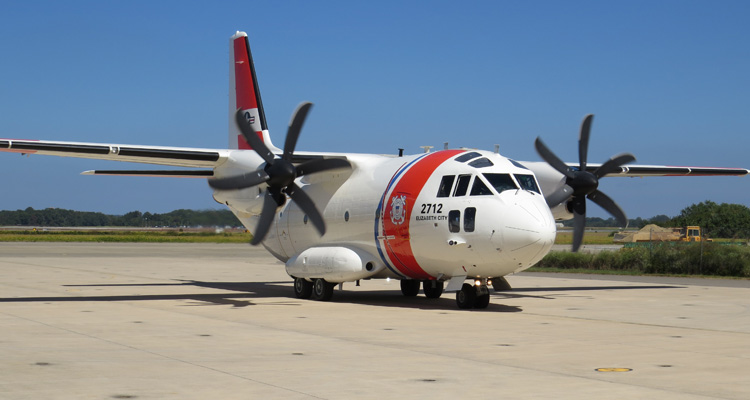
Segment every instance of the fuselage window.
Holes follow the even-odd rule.
[[[450,210],[449,213],[448,219],[449,225],[449,231],[454,233],[460,231],[460,211],[458,210]]]
[[[464,232],[473,232],[475,228],[476,211],[476,207],[470,207],[465,209],[464,218]]]
[[[458,180],[453,196],[464,196],[466,193],[470,183],[471,175],[459,175]]]
[[[506,190],[517,190],[518,188],[513,180],[509,174],[485,173],[483,175],[495,189],[499,194]]]
[[[470,162],[469,165],[475,168],[480,168],[492,166],[494,165],[490,160],[484,157]]]
[[[483,181],[477,176],[474,180],[471,191],[470,196],[492,195],[493,194]]]
[[[455,161],[460,162],[465,162],[474,158],[480,157],[480,154],[476,152],[470,152],[462,155],[456,158],[455,157]]]
[[[449,197],[455,179],[455,175],[446,175],[448,176],[443,176],[440,185],[437,195],[437,197]]]
[[[515,177],[522,189],[541,194],[535,179],[533,175],[527,175],[515,174]]]

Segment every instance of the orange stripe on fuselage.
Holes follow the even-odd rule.
[[[450,158],[465,151],[463,150],[444,150],[430,154],[413,164],[402,176],[384,200],[382,218],[386,252],[395,267],[403,274],[414,279],[432,279],[433,277],[424,271],[419,265],[413,253],[410,240],[410,219],[416,200],[427,181],[438,166]],[[397,220],[392,219],[393,205],[393,199],[405,195],[405,204],[403,208],[403,222],[399,224]]]

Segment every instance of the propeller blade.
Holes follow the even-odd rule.
[[[574,192],[573,188],[566,184],[548,196],[545,197],[547,204],[550,208],[554,207],[562,203],[572,196]]]
[[[297,176],[302,176],[324,171],[343,168],[351,168],[351,163],[345,159],[337,158],[332,158],[328,159],[319,159],[308,161],[296,167]]]
[[[567,178],[572,179],[574,178],[574,171],[572,170],[550,150],[543,142],[538,136],[535,142],[535,147],[539,155],[551,166],[556,170],[566,176]]]
[[[598,168],[598,169],[594,171],[594,175],[598,178],[601,178],[606,175],[614,172],[620,170],[622,165],[635,161],[635,156],[629,153],[625,153],[613,157],[608,160]]]
[[[601,207],[613,216],[623,228],[628,226],[628,220],[623,210],[609,197],[602,192],[597,190],[587,196],[587,197],[595,203]]]
[[[238,109],[236,113],[236,122],[246,141],[267,163],[272,164],[274,159],[274,154],[270,151],[261,138],[259,138],[257,134],[250,125],[245,115],[246,113],[243,109]]]
[[[291,161],[292,155],[296,146],[297,141],[307,115],[313,103],[309,102],[303,102],[296,109],[290,122],[285,140],[284,151],[282,158],[287,161]]]
[[[222,178],[208,179],[209,186],[214,189],[225,190],[241,189],[258,185],[267,181],[269,177],[267,173],[263,170],[259,170],[252,172],[232,177]]]
[[[325,234],[326,230],[325,223],[320,213],[310,197],[296,184],[292,183],[284,190],[308,217],[321,236]]]
[[[581,196],[577,197],[574,197],[572,201],[572,208],[574,216],[574,232],[573,237],[572,252],[577,252],[582,243],[585,230],[585,218],[586,208],[585,197]]]
[[[267,234],[275,218],[276,212],[278,206],[276,201],[270,191],[268,190],[265,195],[261,214],[253,237],[251,241],[251,245],[256,245],[262,242]]]
[[[591,125],[593,118],[593,113],[585,116],[581,126],[579,138],[579,171],[586,171],[587,162],[587,158],[589,143]]]

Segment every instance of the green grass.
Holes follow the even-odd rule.
[[[583,244],[592,245],[606,245],[613,244],[613,236],[610,236],[610,232],[606,231],[604,232],[586,232],[584,235],[584,239]],[[555,244],[564,245],[568,245],[572,244],[572,240],[573,232],[570,230],[563,230],[557,232]]]
[[[113,242],[136,243],[248,243],[252,236],[248,233],[217,233],[195,232],[160,231],[53,231],[0,231],[0,242]]]
[[[750,278],[750,249],[746,246],[731,246],[714,243],[691,243],[678,246],[666,244],[649,247],[640,247],[624,248],[617,251],[605,251],[592,253],[550,252],[531,271],[584,272],[623,274],[648,274],[678,276],[717,276]]]

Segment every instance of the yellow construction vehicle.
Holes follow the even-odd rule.
[[[695,242],[706,241],[711,242],[713,239],[703,238],[701,232],[701,228],[698,226],[687,226],[686,228],[682,228],[680,234],[680,241],[689,242]]]

